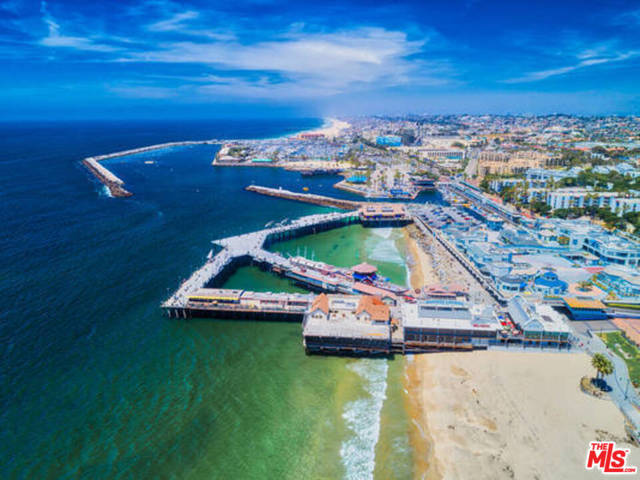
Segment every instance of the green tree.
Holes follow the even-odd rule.
[[[595,353],[592,359],[592,365],[596,370],[597,373],[596,378],[600,379],[609,374],[613,373],[613,365],[611,361],[607,357],[600,353]]]
[[[591,281],[587,280],[583,281],[578,282],[578,286],[581,290],[586,291],[590,290],[591,288]]]

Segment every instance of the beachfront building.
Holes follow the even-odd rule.
[[[563,297],[563,301],[569,313],[570,317],[574,320],[603,320],[608,318],[605,308],[605,305],[599,300],[589,297],[577,296],[579,297]]]
[[[521,296],[517,295],[508,301],[508,312],[510,317],[513,322],[521,332],[522,336],[522,341],[525,346],[552,346],[561,347],[569,345],[569,329],[558,312],[548,305],[530,303]]]
[[[512,296],[520,292],[524,291],[527,286],[527,282],[525,278],[519,275],[508,274],[494,279],[495,283],[496,289],[504,295],[502,296],[508,297]]]
[[[467,303],[458,301],[434,300],[428,300],[415,303],[406,303],[402,305],[402,311],[405,347],[406,351],[436,348],[451,349],[462,349],[485,348],[496,342],[497,332],[502,328],[489,307],[476,306],[470,307]]]
[[[358,355],[388,355],[391,350],[391,309],[381,298],[364,295],[328,295],[323,293],[317,296],[304,317],[303,324],[303,342],[307,353],[349,354]]]
[[[613,265],[608,265],[597,275],[597,282],[599,286],[609,292],[613,293],[618,297],[628,298],[629,297],[637,297],[640,301],[640,273],[635,269]]]
[[[584,220],[573,220],[545,219],[543,223],[537,224],[537,228],[555,231],[555,237],[560,245],[564,246],[573,251],[583,249],[596,256],[601,264],[608,263],[633,267],[640,267],[640,247],[638,243],[607,231],[601,227]]]

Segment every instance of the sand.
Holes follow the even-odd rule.
[[[410,278],[410,283],[413,289],[423,288],[426,285],[430,285],[438,283],[438,278],[433,268],[433,258],[420,247],[416,239],[416,228],[408,227],[404,229],[405,236],[405,240],[410,256],[409,262]]]
[[[623,415],[611,401],[593,398],[579,391],[579,381],[584,374],[593,374],[587,354],[522,353],[498,351],[476,351],[472,352],[445,352],[415,356],[407,369],[409,395],[415,395],[420,411],[415,420],[430,445],[425,452],[417,453],[418,478],[475,479],[558,479],[597,478],[599,473],[586,471],[584,465],[589,442],[595,440],[613,440],[619,443],[626,439]],[[640,449],[626,445],[631,451],[628,464],[640,466]]]
[[[326,138],[332,139],[340,135],[342,131],[347,129],[352,126],[348,122],[340,120],[333,118],[329,118],[325,121],[328,123],[317,129],[306,131],[302,133],[319,133],[324,134]]]
[[[589,356],[581,353],[550,353],[494,351],[445,352],[417,355],[408,358],[405,375],[406,405],[413,427],[409,433],[414,455],[415,478],[431,479],[575,479],[604,477],[597,471],[586,471],[584,466],[589,442],[596,440],[612,440],[619,444],[626,441],[623,415],[610,400],[593,398],[581,392],[579,383],[582,376],[593,374]],[[431,255],[424,250],[409,227],[405,231],[410,260],[411,287],[417,288],[438,278]],[[640,450],[624,442],[624,448],[631,448],[628,464],[640,467]],[[440,264],[451,272],[452,266],[445,264],[445,255],[439,252]]]

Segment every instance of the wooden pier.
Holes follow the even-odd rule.
[[[222,249],[214,256],[212,252],[204,265],[193,273],[162,306],[171,316],[179,315],[185,317],[189,315],[185,310],[191,294],[198,290],[215,283],[231,266],[240,262],[252,261],[257,263],[269,265],[282,271],[291,270],[292,266],[290,260],[276,253],[265,249],[274,242],[331,229],[359,222],[358,212],[333,212],[302,217],[286,225],[282,225],[219,240],[212,242]]]

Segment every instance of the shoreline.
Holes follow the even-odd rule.
[[[308,134],[320,134],[324,135],[327,139],[334,139],[341,134],[342,131],[347,129],[351,127],[351,124],[343,120],[338,119],[333,117],[324,117],[323,120],[324,124],[315,129],[307,130],[296,133],[295,135]]]
[[[403,384],[405,395],[405,411],[410,421],[409,426],[409,441],[412,449],[413,467],[413,478],[438,480],[442,477],[435,454],[435,448],[434,439],[430,431],[428,420],[424,412],[426,407],[421,400],[421,393],[424,388],[423,380],[420,375],[418,370],[420,366],[417,360],[418,356],[407,356],[405,361],[403,379]],[[416,239],[415,227],[410,225],[403,229],[405,243],[409,256],[407,264],[410,286],[414,289],[424,288],[426,279],[437,279],[433,270],[433,259],[421,248]]]
[[[568,354],[492,351],[442,352],[407,357],[404,374],[405,408],[411,421],[409,435],[413,458],[414,478],[424,479],[461,478],[497,479],[526,478],[588,478],[594,473],[584,470],[584,460],[589,442],[601,438],[613,439],[631,450],[629,464],[636,465],[640,460],[640,449],[626,442],[625,418],[613,402],[591,397],[581,392],[579,382],[582,375],[592,373],[589,355],[577,353]],[[405,233],[410,259],[409,265],[412,288],[423,286],[429,275],[436,279],[432,263],[423,263],[432,259],[420,246],[407,227]],[[425,276],[425,267],[430,268]]]

